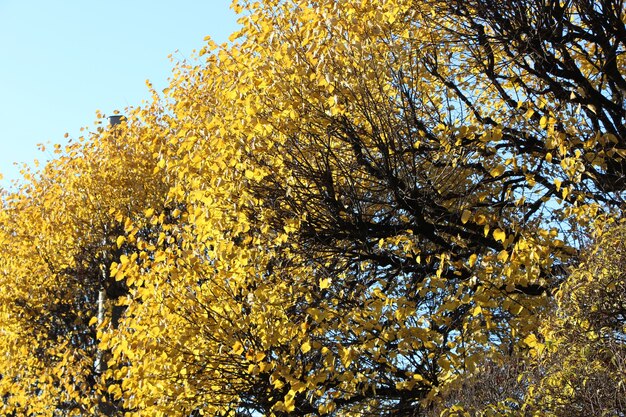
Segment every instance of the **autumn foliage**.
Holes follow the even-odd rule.
[[[27,173],[17,189],[4,191],[0,222],[0,401],[3,414],[24,416],[355,415],[459,416],[480,415],[623,415],[626,317],[622,212],[626,170],[626,11],[622,0],[514,1],[485,0],[449,1],[267,0],[253,3],[233,1],[242,29],[219,47],[209,40],[195,63],[178,63],[169,87],[146,106],[128,110],[123,124],[101,127],[63,149],[39,172]]]

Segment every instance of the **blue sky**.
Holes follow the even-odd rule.
[[[144,81],[150,80],[158,91],[165,88],[173,66],[169,54],[174,60],[191,59],[193,51],[204,46],[203,38],[209,34],[217,43],[225,42],[230,34],[237,29],[236,16],[229,8],[231,0],[110,0],[103,2],[88,0],[0,0],[0,155],[0,172],[4,177],[0,185],[7,188],[12,180],[19,177],[19,170],[12,163],[31,163],[36,158],[42,161],[48,157],[37,150],[37,144],[65,143],[64,133],[77,139],[81,127],[93,128],[96,110],[112,115],[113,110],[139,105],[150,96]]]

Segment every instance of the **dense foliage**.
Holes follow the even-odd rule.
[[[198,64],[179,63],[168,88],[149,105],[129,111],[123,124],[100,128],[63,150],[39,173],[27,173],[18,189],[4,192],[0,221],[0,388],[4,414],[29,416],[86,415],[169,416],[208,415],[567,415],[624,415],[624,377],[625,321],[622,214],[626,163],[626,10],[621,0],[467,0],[317,0],[268,0],[253,3],[233,1],[242,29],[221,47],[208,40]],[[106,315],[98,320],[98,294],[105,294]]]

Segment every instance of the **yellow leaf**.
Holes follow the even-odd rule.
[[[121,389],[119,385],[110,385],[107,391],[111,394],[112,394],[115,399],[117,399],[121,398],[122,394],[122,393]]]
[[[348,347],[349,348],[346,348],[340,347],[339,353],[341,361],[344,367],[347,368],[352,362],[353,358],[352,353],[352,349]]]
[[[310,351],[311,350],[311,346],[309,342],[305,342],[301,345],[301,349],[302,353],[306,353]]]
[[[523,305],[522,305],[518,303],[510,306],[508,309],[512,314],[517,315],[524,309]]]
[[[294,391],[289,391],[289,392],[285,397],[284,404],[284,408],[286,412],[292,412],[295,408],[295,393],[292,392]]]
[[[530,334],[524,339],[524,343],[531,348],[532,348],[536,347],[539,343],[535,335],[534,334]]]
[[[123,236],[118,236],[117,241],[116,239],[117,247],[120,248],[125,241],[127,239]]]
[[[506,233],[502,230],[498,228],[493,231],[493,237],[494,237],[496,241],[504,242],[506,238]]]
[[[331,283],[331,279],[330,278],[326,278],[324,279],[320,279],[319,282],[320,289],[325,289],[329,288]]]
[[[503,174],[505,170],[505,169],[504,165],[498,165],[498,166],[494,168],[490,171],[490,175],[495,178]]]
[[[97,317],[92,317],[89,322],[88,326],[91,326],[97,323],[98,319]]]
[[[243,353],[244,349],[244,348],[241,342],[239,341],[237,341],[233,344],[232,349],[232,353],[236,354],[234,355],[239,355]]]
[[[462,217],[461,215],[461,220],[463,224],[467,223],[471,215],[471,212],[468,210],[463,210]]]
[[[469,266],[472,267],[476,264],[477,259],[477,255],[476,254],[472,254],[469,258],[468,263],[469,261]]]

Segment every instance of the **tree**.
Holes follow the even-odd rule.
[[[541,87],[546,80],[519,73],[529,89],[517,87],[513,75],[503,81],[480,58],[475,41],[481,31],[448,3],[399,1],[380,4],[293,1],[247,4],[238,43],[208,55],[205,65],[184,70],[171,88],[170,128],[177,138],[165,157],[167,169],[174,175],[193,227],[175,238],[176,247],[189,245],[193,260],[181,261],[178,249],[161,249],[159,287],[171,291],[154,299],[154,304],[173,304],[157,321],[167,324],[157,343],[146,343],[150,356],[136,363],[142,371],[156,362],[157,344],[172,347],[155,369],[178,369],[177,377],[147,396],[164,411],[183,392],[190,396],[190,408],[208,404],[207,413],[239,407],[264,413],[418,413],[454,380],[473,371],[487,356],[496,362],[519,349],[519,342],[532,331],[549,295],[565,277],[579,238],[595,227],[586,223],[614,214],[619,187],[607,158],[619,161],[621,148],[601,126],[591,122],[584,140],[573,132],[587,125],[552,92]],[[498,69],[510,62],[505,49],[490,48]],[[122,395],[136,405],[140,374]],[[144,295],[134,320],[143,321],[152,295]],[[181,370],[176,356],[185,350],[194,371]],[[220,396],[189,388],[196,385],[215,386]],[[138,329],[126,344],[140,345]],[[506,99],[517,90],[515,103]]]
[[[94,322],[97,314],[99,291],[106,292],[107,309],[117,309],[113,304],[128,291],[126,285],[110,277],[111,263],[126,253],[135,233],[148,235],[147,229],[125,229],[124,220],[145,218],[144,211],[147,207],[162,207],[167,185],[152,173],[157,163],[141,141],[140,126],[120,126],[100,128],[89,136],[67,146],[64,150],[57,145],[54,150],[55,157],[40,173],[23,172],[26,180],[17,190],[4,195],[0,224],[1,248],[0,287],[2,311],[0,341],[3,353],[0,368],[0,390],[3,414],[32,415],[78,415],[112,406],[102,400],[107,385],[95,365],[98,355],[98,339]],[[109,408],[104,414],[113,415]]]
[[[604,416],[623,415],[626,411],[626,301],[626,281],[624,271],[624,223],[621,222],[608,228],[587,253],[584,262],[571,274],[556,294],[557,308],[545,321],[537,338],[530,338],[528,342],[533,347],[538,367],[542,370],[540,381],[528,397],[530,408],[542,415],[567,416],[600,415]]]
[[[621,217],[623,137],[622,95],[624,6],[618,2],[513,3],[436,1],[268,0],[259,3],[234,2],[242,28],[229,45],[207,44],[202,65],[179,64],[163,99],[136,114],[142,126],[124,136],[142,143],[168,193],[156,193],[158,205],[135,200],[117,239],[129,245],[110,265],[109,275],[129,288],[120,302],[128,307],[118,327],[100,325],[100,349],[110,352],[107,391],[129,415],[411,415],[456,411],[450,401],[456,389],[490,376],[499,377],[498,368],[510,363],[511,376],[525,369],[531,342],[552,304],[552,294],[568,282],[579,253],[606,221]],[[498,412],[517,412],[532,395],[528,385],[511,383],[513,403],[500,392],[474,404]]]

